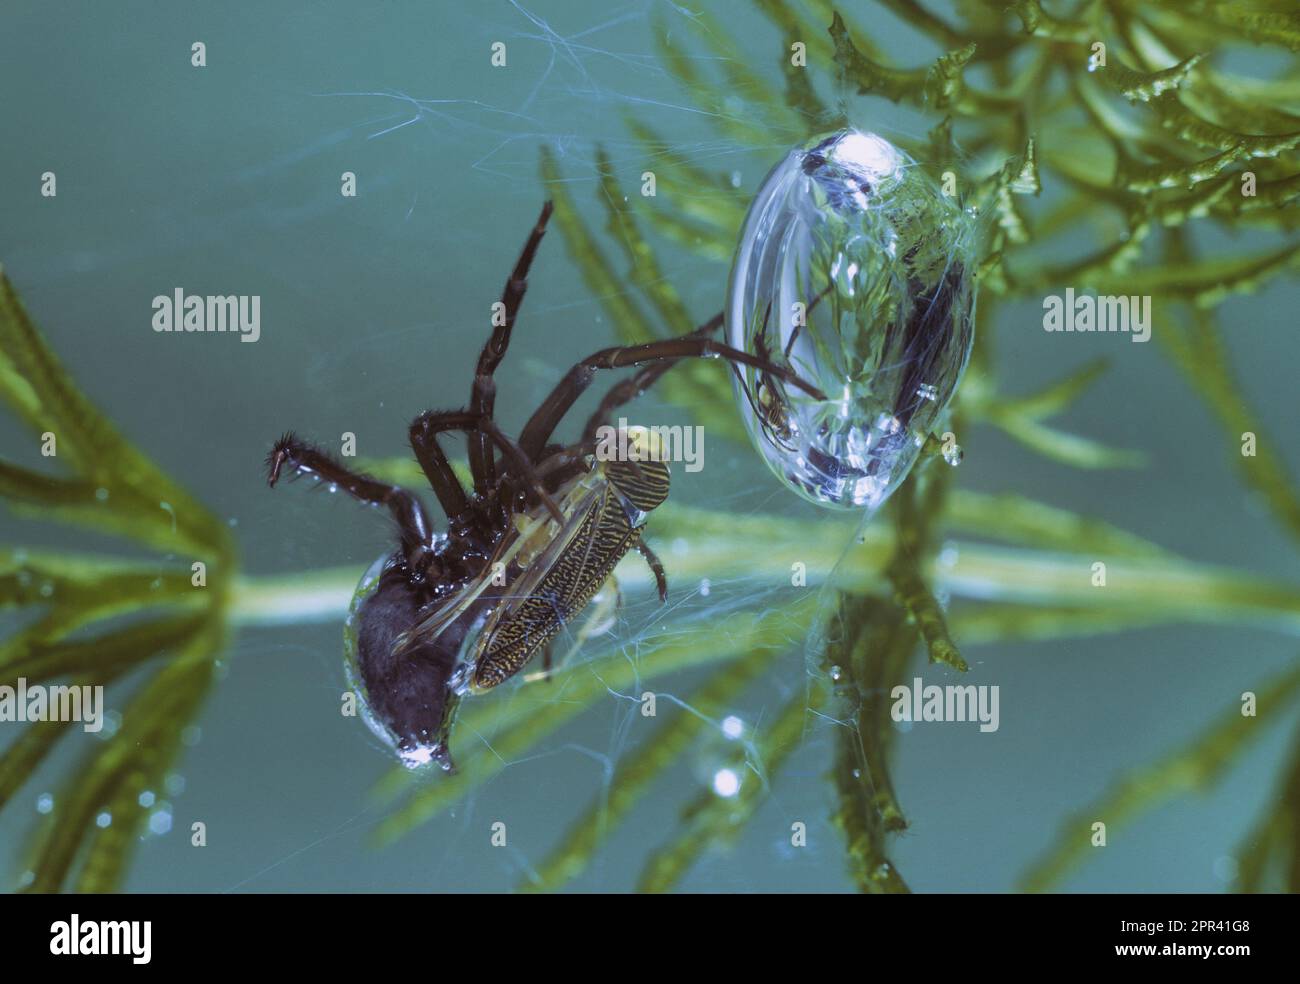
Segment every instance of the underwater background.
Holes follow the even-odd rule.
[[[548,147],[580,212],[609,245],[594,154],[604,148],[626,193],[635,194],[646,157],[626,125],[631,113],[710,171],[731,172],[748,194],[801,134],[774,131],[767,147],[728,141],[664,66],[654,32],[687,46],[695,8],[708,10],[758,74],[777,80],[782,35],[755,4],[476,2],[44,4],[11,0],[0,15],[0,262],[48,343],[89,398],[143,451],[230,527],[244,574],[270,577],[349,567],[359,576],[392,542],[384,517],[301,482],[267,490],[262,462],[272,441],[288,428],[328,446],[353,431],[362,458],[407,457],[406,426],[419,411],[466,402],[487,315],[546,194],[538,154]],[[526,883],[583,808],[609,794],[617,765],[651,735],[628,687],[612,692],[441,814],[379,848],[372,840],[395,808],[373,794],[394,760],[357,719],[342,716],[342,625],[337,613],[233,633],[165,798],[171,813],[140,844],[122,886],[129,891],[504,891]],[[971,724],[916,724],[895,742],[892,781],[911,824],[889,851],[913,891],[1011,891],[1053,844],[1061,825],[1125,774],[1179,749],[1297,657],[1295,612],[1274,631],[1241,625],[1179,624],[1045,640],[962,644],[967,678],[915,655],[905,678],[1000,686],[1000,729],[987,735]],[[1102,356],[1110,367],[1057,421],[1071,432],[1145,456],[1143,467],[1080,471],[1030,451],[986,424],[962,433],[958,488],[1021,495],[1106,521],[1189,558],[1295,584],[1296,550],[1232,464],[1233,443],[1154,340],[1046,333],[1032,297],[999,305],[991,330],[998,385],[1011,396],[1035,392]],[[1054,887],[1070,891],[1227,891],[1251,829],[1274,806],[1295,726],[1294,705],[1271,720],[1218,783],[1135,817]],[[705,852],[677,884],[684,891],[852,891],[829,773],[838,721],[816,713],[731,849]],[[554,226],[541,248],[498,385],[498,418],[512,434],[571,363],[619,338]],[[1253,410],[1291,476],[1298,474],[1296,284],[1283,277],[1221,305],[1222,341]],[[708,732],[661,775],[568,888],[626,892],[734,748]],[[781,611],[781,586],[759,577],[674,577],[674,560],[709,544],[657,541],[653,519],[647,534],[668,568],[668,610],[642,584],[629,592],[611,638],[629,660],[655,635],[700,622],[725,635],[735,611]],[[820,523],[843,519],[799,500],[775,480],[750,446],[707,432],[702,472],[675,471],[672,501],[740,517],[770,513]],[[261,338],[151,331],[152,298],[180,287],[191,293],[261,295]],[[19,884],[39,800],[97,737],[75,732],[0,811],[0,871]],[[660,267],[698,323],[722,308],[729,265],[655,238]],[[727,710],[752,724],[766,721],[816,674],[792,629],[786,654]],[[95,532],[5,513],[0,542],[78,551],[135,549]],[[928,64],[943,52],[912,26],[865,2],[843,5],[900,64]],[[855,126],[920,139],[935,119],[879,99],[852,101]],[[708,673],[698,667],[657,681],[661,715],[682,710]],[[4,458],[38,464],[37,444],[12,416],[1,417]],[[691,414],[651,391],[626,416],[658,423],[688,423]],[[1210,252],[1247,251],[1269,233],[1196,233]],[[549,702],[565,698],[554,680],[489,699]],[[1236,67],[1269,78],[1290,62],[1262,48]],[[744,108],[725,81],[713,82],[724,113]],[[717,55],[690,41],[700,72],[715,70]],[[43,171],[58,173],[57,198],[37,194]],[[339,195],[343,171],[357,174],[357,197]],[[490,826],[508,824],[508,847],[491,846]],[[793,822],[807,823],[807,847],[790,846]],[[507,67],[489,64],[495,41],[507,43]],[[207,846],[191,847],[192,822],[206,823]],[[207,67],[190,65],[193,42],[206,44]],[[1087,215],[1078,217],[1078,243],[1093,241]],[[1,751],[18,727],[0,724]]]

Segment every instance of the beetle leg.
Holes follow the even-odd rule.
[[[646,561],[654,575],[661,603],[666,603],[667,597],[667,581],[665,571],[661,562],[657,556],[642,538],[638,538],[636,546],[637,550]]]

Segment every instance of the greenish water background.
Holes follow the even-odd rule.
[[[273,574],[351,563],[359,574],[388,545],[386,524],[350,503],[297,485],[267,492],[260,463],[270,441],[288,427],[327,442],[353,430],[364,456],[405,454],[406,422],[420,410],[464,402],[487,314],[542,199],[537,150],[550,144],[597,227],[593,146],[604,144],[629,190],[644,166],[621,121],[629,109],[751,189],[788,142],[776,134],[768,155],[743,153],[715,137],[655,61],[652,17],[684,29],[682,9],[666,3],[46,4],[10,1],[0,15],[0,260],[73,375],[131,438],[235,527],[246,571]],[[127,885],[135,891],[502,890],[524,879],[638,736],[625,702],[612,698],[446,816],[381,852],[365,843],[381,815],[366,794],[391,763],[357,721],[339,717],[341,627],[335,624],[241,634],[184,762],[173,833],[147,839]],[[915,890],[1007,890],[1067,814],[1090,800],[1123,768],[1145,763],[1189,736],[1295,655],[1295,639],[1192,626],[1048,644],[970,647],[971,681],[1001,686],[1001,731],[989,736],[961,724],[917,727],[902,741],[895,779],[912,826],[893,853]],[[1033,305],[1007,310],[997,326],[1001,379],[1011,392],[1026,392],[1103,353],[1114,368],[1064,421],[1074,431],[1149,454],[1146,471],[1080,474],[1032,456],[985,428],[969,434],[959,480],[975,490],[1012,490],[1110,520],[1194,558],[1294,578],[1294,553],[1231,469],[1221,431],[1156,349],[1116,336],[1048,336]],[[1127,829],[1066,884],[1081,891],[1221,890],[1223,863],[1273,794],[1270,782],[1289,729],[1277,725],[1211,796],[1180,799]],[[828,733],[814,729],[733,853],[711,855],[683,883],[692,890],[848,890],[839,834],[829,826]],[[614,337],[555,234],[545,243],[501,380],[499,418],[513,431],[569,364]],[[1256,407],[1297,475],[1295,288],[1288,283],[1224,306],[1229,348]],[[575,888],[624,891],[709,771],[707,755],[674,769]],[[704,471],[676,482],[676,501],[815,515],[776,484],[748,447],[709,442]],[[262,340],[250,346],[231,336],[159,335],[150,330],[151,298],[174,290],[262,295]],[[701,321],[720,307],[727,270],[664,246],[666,271]],[[774,72],[780,38],[743,3],[709,4],[758,63]],[[801,657],[792,654],[737,710],[756,721],[805,683]],[[0,864],[18,867],[17,840],[52,772],[0,817]],[[68,547],[103,543],[4,516],[0,533],[8,541]],[[922,63],[933,54],[906,31],[879,19],[901,62]],[[656,625],[653,603],[632,597],[620,630],[639,634]],[[918,127],[893,110],[855,121],[866,127]],[[5,419],[2,446],[27,456],[26,435]],[[678,599],[692,612],[718,604],[677,582]],[[208,824],[208,847],[192,849],[184,832],[195,818]],[[511,846],[490,848],[488,826],[507,820]],[[788,847],[791,821],[809,824],[809,848]],[[39,197],[39,174],[58,172],[58,198]],[[339,174],[357,172],[359,198],[340,198]],[[490,68],[489,45],[507,42],[508,68]],[[208,68],[189,66],[192,41],[207,43]],[[687,674],[659,686],[685,697],[695,679]],[[649,397],[640,408],[677,420]]]

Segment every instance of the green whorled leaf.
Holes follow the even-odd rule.
[[[1216,25],[1231,29],[1243,39],[1256,43],[1267,42],[1281,45],[1293,51],[1300,51],[1300,11],[1296,11],[1293,6],[1274,3],[1270,9],[1261,9],[1249,7],[1236,0],[1211,0],[1197,4],[1197,11],[1203,11]]]
[[[734,244],[723,239],[717,231],[686,219],[665,209],[658,209],[638,203],[638,213],[654,231],[665,239],[689,251],[702,260],[717,263],[728,263],[733,258]]]
[[[1142,467],[1146,461],[1145,455],[1137,451],[1111,448],[1099,442],[1044,425],[1034,419],[997,408],[990,411],[986,419],[1024,446],[1060,463],[1087,470],[1101,470]]]
[[[776,17],[784,33],[781,63],[786,82],[786,96],[784,102],[765,78],[749,68],[749,57],[737,47],[730,32],[703,10],[693,12],[688,22],[703,44],[710,48],[717,60],[727,84],[727,90],[769,115],[766,122],[769,128],[776,131],[787,130],[796,135],[795,140],[806,130],[809,120],[822,117],[825,111],[812,88],[807,69],[793,64],[790,45],[796,41],[802,41],[797,20],[789,14],[788,6],[780,2],[764,4],[764,12]]]
[[[137,451],[83,395],[36,330],[7,276],[0,268],[0,362],[8,367],[0,375],[0,394],[34,430],[39,427],[55,435],[60,453],[72,462],[82,483],[104,491],[108,498],[98,497],[106,529],[172,547],[226,555],[230,549],[228,532],[200,504]],[[4,493],[30,491],[32,474],[6,464]],[[51,497],[58,494],[59,486],[50,487]],[[24,384],[13,384],[18,376]]]
[[[699,73],[691,55],[682,47],[674,42],[663,22],[659,20],[655,23],[654,34],[656,48],[667,70],[685,90],[692,102],[711,118],[711,122],[723,133],[744,145],[761,146],[767,135],[763,123],[753,118],[764,110],[751,108],[749,113],[741,111],[737,104],[729,103],[727,90]]]
[[[1251,156],[1270,157],[1294,148],[1295,133],[1271,134],[1248,134],[1224,127],[1206,119],[1184,104],[1176,93],[1168,92],[1152,100],[1150,104],[1159,117],[1163,126],[1182,141],[1221,151],[1228,151],[1242,146]]]
[[[1257,211],[1264,211],[1272,215],[1287,217],[1294,223],[1297,219],[1296,210],[1281,211],[1285,207],[1294,205],[1300,196],[1300,172],[1277,180],[1257,182],[1254,195],[1232,194],[1227,192],[1239,191],[1241,186],[1240,175],[1229,175],[1226,183],[1225,194],[1213,201],[1211,207],[1216,214],[1227,216],[1238,216]]]
[[[916,104],[921,101],[926,75],[926,69],[902,70],[888,67],[866,56],[855,46],[839,13],[835,11],[829,32],[834,44],[834,56],[842,83],[855,85],[858,94],[875,94],[895,102],[909,102]]]
[[[889,758],[898,733],[892,721],[889,694],[918,645],[918,631],[895,605],[871,599],[849,599],[842,596],[838,614],[832,627],[837,634],[828,639],[826,658],[828,671],[849,705],[839,717],[845,724],[836,734],[836,758],[832,773],[840,802],[832,819],[845,835],[850,873],[860,891],[870,893],[895,893],[909,890],[887,855],[886,838],[908,827],[891,779]]]
[[[1048,607],[1008,604],[963,605],[948,614],[955,634],[967,645],[1057,641],[1069,638],[1098,638],[1105,635],[1158,627],[1165,621],[1151,611],[1138,608]]]
[[[927,152],[919,155],[924,160],[937,172],[957,162],[959,156],[953,133],[953,117],[945,116],[943,120],[931,128],[927,136]]]
[[[925,99],[928,105],[935,109],[944,109],[954,104],[960,97],[964,89],[963,71],[976,52],[977,44],[971,42],[940,57],[926,74],[924,86]]]
[[[800,690],[783,705],[770,725],[766,726],[755,742],[755,748],[738,792],[732,797],[719,796],[711,789],[703,790],[684,811],[682,831],[667,844],[653,853],[644,866],[637,888],[639,892],[654,893],[667,892],[677,885],[708,849],[717,847],[737,837],[769,793],[772,779],[800,745],[808,716],[816,713],[826,699],[826,686],[815,680],[807,692]]]
[[[97,871],[81,887],[116,888],[134,839],[115,832],[92,837],[99,806],[121,801],[130,762],[175,746],[196,705],[173,703],[176,668],[192,662],[196,673],[211,674],[233,575],[233,544],[225,526],[123,438],[77,387],[31,322],[11,283],[0,273],[0,396],[44,445],[48,431],[57,443],[54,465],[65,466],[62,475],[43,474],[15,462],[0,462],[0,494],[17,514],[48,522],[68,522],[124,537],[178,558],[148,561],[14,548],[0,551],[0,606],[35,615],[0,643],[0,676],[10,682],[64,680],[105,687],[142,663],[163,653],[175,656],[142,683],[147,705],[134,704],[121,732],[85,753],[81,768],[63,781],[55,812],[43,822],[36,862],[24,887],[39,891],[63,890],[79,857]],[[40,721],[29,726],[0,753],[0,803],[11,800],[70,728]],[[193,558],[208,563],[211,586],[196,590],[185,568]],[[86,630],[112,619],[111,627],[93,634]],[[147,731],[138,730],[147,720],[156,724]],[[86,848],[91,839],[103,846]]]
[[[1291,669],[1257,690],[1257,716],[1244,715],[1238,699],[1212,727],[1172,754],[1150,766],[1127,772],[1096,800],[1074,814],[1063,825],[1052,847],[1022,876],[1021,885],[1025,890],[1037,892],[1053,889],[1086,855],[1091,849],[1091,824],[1104,821],[1111,836],[1119,826],[1181,793],[1209,789],[1267,726],[1279,718],[1300,692],[1300,669]]]
[[[220,648],[220,628],[208,623],[209,637],[199,634],[192,638],[190,652],[181,654],[178,660],[189,671],[176,679],[175,692],[165,695],[173,703],[150,721],[102,805],[102,809],[113,821],[106,827],[96,827],[86,839],[83,859],[75,890],[84,893],[116,892],[124,880],[127,868],[150,812],[142,799],[143,793],[160,789],[164,785],[166,774],[181,755],[181,743],[172,723],[177,719],[190,720],[196,715],[212,682],[213,658]]]
[[[971,32],[956,28],[915,0],[878,0],[881,4],[889,9],[901,19],[927,34],[938,43],[949,48],[958,47],[970,40],[985,51],[984,58],[1001,58],[1021,46],[1023,39],[999,30],[984,32]]]
[[[1153,220],[1166,228],[1177,228],[1194,219],[1203,218],[1223,208],[1224,202],[1230,202],[1238,192],[1241,175],[1230,171],[1219,178],[1199,185],[1189,195],[1167,196],[1151,200],[1150,214]]]
[[[1031,419],[1039,419],[1059,413],[1066,409],[1104,375],[1110,365],[1110,359],[1102,357],[1090,361],[1060,380],[1034,393],[1021,397],[1012,397],[1000,401],[1000,405]]]
[[[1094,33],[1087,23],[1069,20],[1052,15],[1043,9],[1040,0],[1013,0],[1011,7],[1023,23],[1025,33],[1038,38],[1064,42],[1083,42],[1093,40]]]
[[[543,174],[550,185],[555,206],[555,220],[588,285],[597,294],[625,344],[636,344],[664,337],[666,333],[641,313],[641,307],[622,290],[622,282],[600,249],[559,180],[558,172],[548,154],[543,157]],[[599,190],[606,211],[610,236],[621,244],[631,268],[628,279],[647,300],[671,335],[684,334],[696,328],[677,292],[658,264],[655,254],[641,234],[614,175],[608,157],[601,151],[598,156]],[[746,439],[742,426],[731,411],[732,402],[726,375],[715,366],[688,359],[672,369],[656,386],[656,391],[667,400],[691,410],[696,419],[716,435],[740,441]]]
[[[894,552],[885,570],[886,575],[893,587],[896,602],[913,620],[927,648],[931,662],[944,664],[964,673],[968,666],[950,635],[943,610],[930,588],[923,567],[933,546],[934,522],[940,511],[936,507],[946,493],[945,472],[932,470],[924,502],[917,493],[918,480],[914,471],[893,494],[892,503],[895,520],[895,539]]]
[[[1218,177],[1223,171],[1245,157],[1244,149],[1238,146],[1211,157],[1189,162],[1161,162],[1146,164],[1130,160],[1121,160],[1116,167],[1115,186],[1135,192],[1148,192],[1168,188],[1190,188]]]
[[[78,726],[77,722],[61,720],[29,723],[7,747],[0,759],[0,808],[4,807],[26,783],[67,732]],[[71,678],[67,686],[106,686],[121,674],[119,670]]]
[[[1145,538],[1097,519],[1059,508],[1010,492],[989,494],[966,490],[953,490],[942,518],[943,528],[950,531],[1043,549],[1084,553],[1091,549],[1099,554],[1135,557],[1173,557],[1171,552]]]
[[[1181,263],[1165,263],[1140,267],[1124,274],[1101,275],[1094,278],[1092,285],[1099,294],[1110,296],[1164,296],[1186,301],[1202,308],[1213,307],[1231,295],[1252,293],[1277,275],[1295,269],[1300,263],[1300,244],[1288,244],[1278,249],[1253,256],[1232,256]]]
[[[552,222],[560,231],[589,291],[606,310],[625,343],[638,343],[652,340],[660,336],[653,325],[636,304],[621,277],[617,274],[579,214],[549,149],[543,148],[541,156],[542,177],[554,206]]]
[[[647,164],[655,172],[657,189],[655,208],[646,210],[644,215],[664,213],[657,200],[661,196],[667,198],[688,228],[695,228],[711,240],[718,238],[725,240],[726,250],[725,257],[729,259],[747,207],[743,193],[732,181],[731,177],[706,171],[674,149],[672,144],[651,128],[630,116],[626,123],[646,156]]]
[[[1300,127],[1300,115],[1287,109],[1293,98],[1279,102],[1258,91],[1249,79],[1233,74],[1218,72],[1203,64],[1197,76],[1205,81],[1190,87],[1181,93],[1183,100],[1188,106],[1220,123],[1250,133],[1288,133]]]
[[[1027,142],[1022,161],[1018,170],[1006,185],[1012,194],[1037,196],[1041,193],[1042,187],[1037,165],[1036,146],[1034,138],[1030,137]]]
[[[597,151],[597,165],[601,197],[604,203],[608,221],[607,230],[612,240],[620,244],[629,264],[629,280],[646,296],[670,334],[679,335],[694,330],[695,324],[676,289],[660,267],[655,253],[640,233],[625,196],[620,188],[607,154],[602,150]],[[663,337],[664,332],[659,331],[652,337]],[[637,338],[636,341],[648,341],[650,338]]]
[[[1166,69],[1151,72],[1132,70],[1113,58],[1106,66],[1097,68],[1094,74],[1131,101],[1148,102],[1177,89],[1204,57],[1200,54],[1195,54]]]
[[[735,661],[714,673],[706,683],[691,694],[682,707],[672,707],[672,716],[633,751],[620,760],[608,787],[573,825],[560,843],[520,886],[525,891],[553,891],[579,875],[657,780],[681,758],[707,728],[716,726],[713,720],[730,706],[750,684],[770,669],[776,652],[769,649]]]
[[[213,655],[221,636],[220,623],[209,622],[208,633],[193,640],[186,652],[171,661],[149,680],[123,711],[121,729],[102,746],[86,754],[80,767],[60,788],[49,821],[37,837],[32,881],[23,888],[36,892],[57,891],[72,874],[79,857],[92,875],[93,888],[104,889],[113,885],[105,873],[111,869],[120,873],[125,851],[129,850],[134,838],[117,834],[97,838],[96,816],[130,783],[132,774],[143,768],[152,774],[157,763],[174,755],[181,739],[175,721],[189,719],[209,687],[214,669]]]
[[[967,44],[946,53],[928,68],[901,69],[886,65],[862,53],[852,40],[841,16],[836,12],[829,30],[834,44],[837,78],[841,88],[855,87],[859,95],[877,95],[896,103],[945,110],[964,117],[977,117],[982,114],[1006,110],[1017,104],[1019,94],[978,92],[964,85],[960,72],[976,53],[976,43]]]
[[[1213,316],[1206,310],[1193,310],[1189,325],[1158,313],[1153,331],[1162,346],[1223,424],[1228,443],[1227,451],[1248,484],[1261,494],[1283,526],[1295,540],[1300,541],[1300,498],[1277,450],[1279,444],[1262,426],[1243,397],[1232,373],[1230,360]],[[1181,237],[1173,237],[1170,260],[1174,265],[1192,262]],[[1242,455],[1241,442],[1247,433],[1255,436],[1255,456]]]
[[[1292,741],[1292,760],[1285,766],[1279,790],[1269,802],[1278,804],[1266,811],[1237,852],[1239,863],[1234,887],[1237,891],[1247,893],[1282,890],[1292,894],[1300,891],[1300,846],[1295,835],[1300,828],[1300,742]],[[1280,875],[1275,886],[1266,882],[1273,869]]]
[[[785,103],[799,115],[805,132],[839,129],[847,125],[847,120],[842,113],[830,111],[818,94],[806,66],[796,64],[782,51],[780,63],[785,80]]]
[[[83,639],[52,641],[18,635],[19,646],[7,640],[0,658],[0,685],[14,686],[21,677],[33,684],[57,679],[66,675],[115,671],[140,664],[179,648],[203,628],[210,616],[205,612],[156,619]]]
[[[809,37],[809,54],[815,54],[820,65],[829,67],[835,63],[836,51],[832,31],[827,29],[840,14],[835,8],[835,0],[805,0],[815,22],[802,18],[798,11],[785,0],[755,0],[758,6],[779,28],[781,21],[771,13],[770,8],[783,7],[800,25],[801,35]],[[862,30],[858,23],[848,20],[845,29],[858,39],[855,43],[860,51],[877,62],[884,62],[886,55],[884,49],[874,41],[869,31]]]

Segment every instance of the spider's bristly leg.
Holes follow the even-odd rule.
[[[493,374],[505,355],[517,315],[527,290],[529,270],[546,230],[553,208],[552,202],[548,200],[544,204],[536,223],[503,289],[501,300],[504,310],[501,324],[495,326],[479,357],[470,400],[470,412],[482,417],[492,418],[494,413],[495,388]],[[488,433],[478,430],[468,434],[468,456],[476,492],[481,496],[487,494],[496,481],[495,462]]]
[[[610,389],[595,412],[590,417],[584,429],[583,441],[594,440],[598,428],[608,422],[613,411],[638,397],[651,387],[655,382],[675,364],[671,360],[645,366],[635,374]],[[719,312],[710,319],[685,337],[709,337],[723,324],[724,314]]]
[[[564,517],[531,463],[514,441],[501,431],[494,421],[468,411],[427,411],[410,424],[414,442],[417,431],[422,442],[431,443],[437,433],[448,431],[459,431],[471,436],[479,432],[486,434],[501,450],[516,476],[535,494],[557,521],[563,523]]]
[[[437,434],[423,426],[424,415],[413,421],[409,429],[409,442],[417,460],[450,523],[456,525],[465,522],[471,511],[471,504],[437,439]]]
[[[654,575],[661,603],[666,603],[668,586],[665,571],[660,560],[650,547],[645,543],[644,539],[637,539],[636,548],[647,563]]]
[[[292,477],[308,474],[343,490],[361,502],[388,508],[398,524],[403,555],[410,570],[424,573],[436,562],[433,553],[434,534],[432,526],[422,504],[416,496],[402,487],[381,482],[363,474],[351,471],[324,451],[301,440],[292,433],[286,433],[273,447],[267,458],[268,484],[273,488],[284,472],[288,471]]]
[[[598,370],[634,367],[656,362],[673,362],[688,358],[722,358],[734,364],[747,365],[768,373],[802,390],[817,400],[826,400],[826,394],[787,368],[694,332],[686,335],[630,346],[609,348],[598,351],[574,366],[534,413],[522,431],[518,446],[532,459],[538,455],[561,420],[589,385]]]

